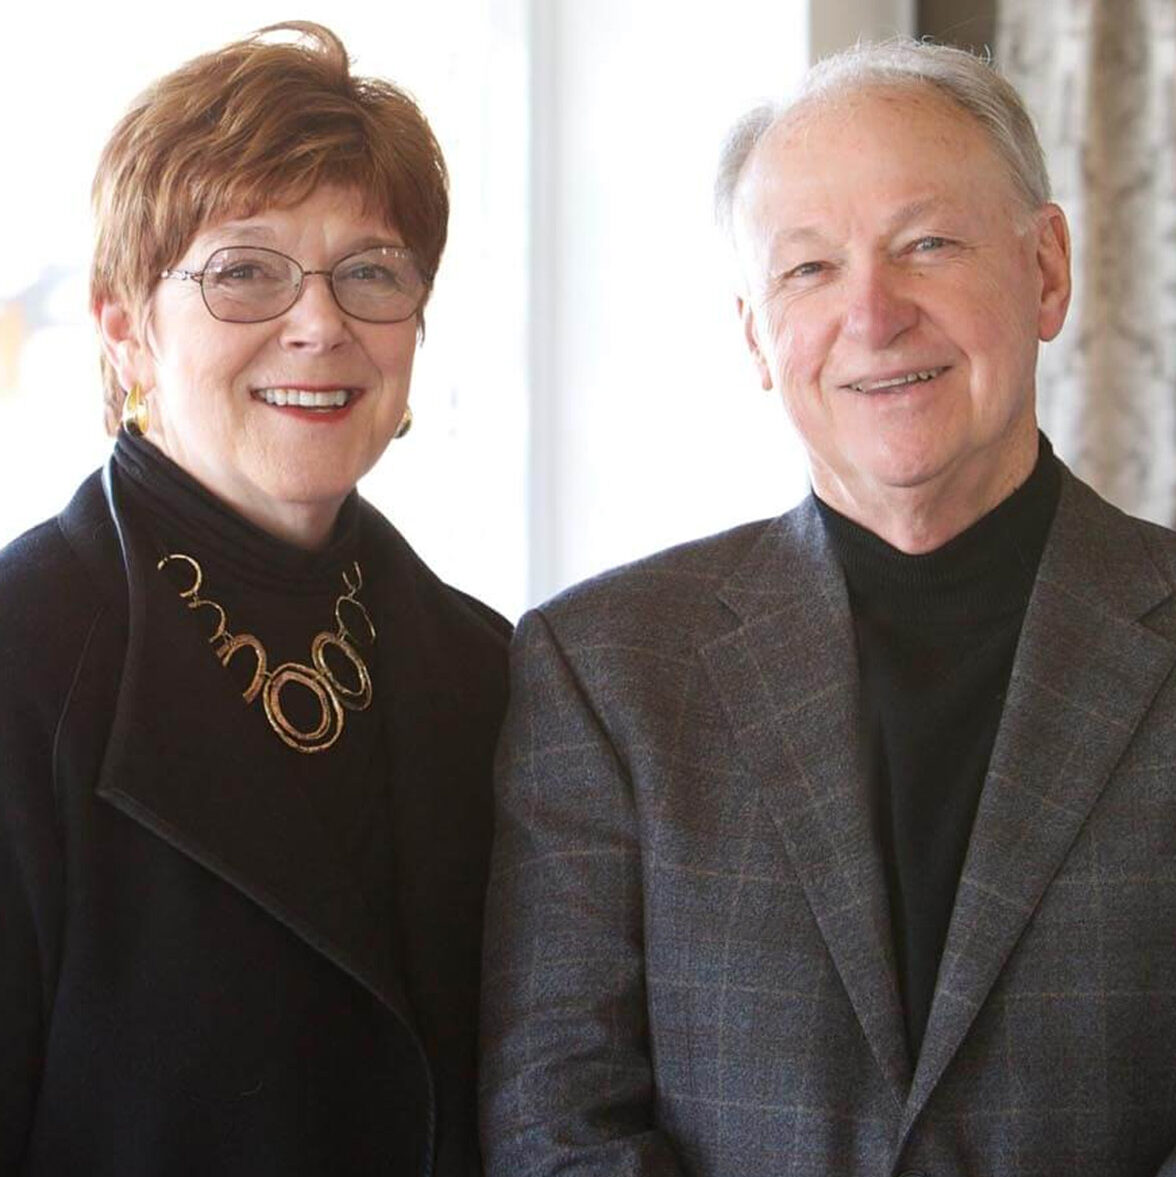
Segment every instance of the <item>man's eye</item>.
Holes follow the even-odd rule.
[[[948,239],[938,236],[931,235],[920,238],[914,243],[911,250],[914,252],[928,252],[938,250],[946,247],[949,243]]]
[[[817,261],[809,261],[800,264],[787,271],[784,275],[785,279],[802,278],[818,275],[826,269],[825,263]]]

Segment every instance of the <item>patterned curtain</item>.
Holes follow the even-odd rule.
[[[1056,199],[1066,211],[1073,233],[1075,296],[1065,330],[1043,352],[1038,385],[1040,420],[1060,455],[1082,477],[1121,508],[1171,526],[1176,524],[1176,0],[999,0],[997,15],[997,61],[1032,109],[1047,156]]]

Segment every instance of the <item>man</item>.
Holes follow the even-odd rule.
[[[730,139],[717,192],[744,279],[737,308],[763,386],[778,390],[809,454],[813,496],[790,514],[664,553],[573,590],[526,617],[516,639],[512,703],[500,755],[499,810],[484,975],[483,1141],[491,1174],[776,1176],[920,1173],[937,1177],[1176,1174],[1176,535],[1121,515],[1065,471],[1035,427],[1036,349],[1062,329],[1070,292],[1068,235],[1030,123],[1013,91],[987,65],[957,50],[906,43],[857,49],[816,67],[791,106],[749,116]]]

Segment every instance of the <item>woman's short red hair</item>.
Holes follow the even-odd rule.
[[[221,220],[297,204],[323,184],[359,191],[366,210],[399,231],[431,286],[446,241],[448,217],[448,174],[441,150],[422,112],[407,93],[386,80],[353,76],[343,42],[328,28],[308,22],[287,22],[194,59],[150,85],[116,126],[101,156],[92,189],[96,238],[91,277],[91,305],[115,299],[129,308],[144,309],[162,271],[176,264],[200,229]],[[116,430],[125,393],[108,363],[103,361],[107,429]],[[297,34],[297,41],[271,39],[280,31]]]

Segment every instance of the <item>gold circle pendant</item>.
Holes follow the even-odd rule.
[[[287,662],[281,665],[271,672],[263,693],[263,706],[270,725],[286,744],[302,752],[310,753],[322,751],[334,744],[342,731],[344,720],[341,703],[330,685],[316,669],[298,663]],[[283,709],[281,698],[283,689],[291,684],[296,684],[307,689],[313,694],[320,709],[319,721],[311,730],[300,730],[288,717]]]

